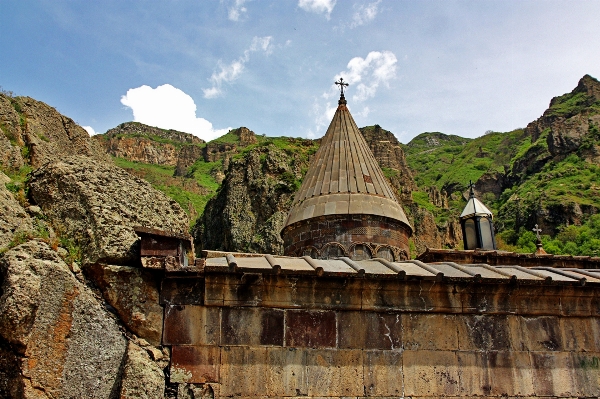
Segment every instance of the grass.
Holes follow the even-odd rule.
[[[143,163],[130,161],[122,158],[112,158],[116,165],[149,182],[152,186],[177,202],[190,216],[193,222],[196,216],[202,214],[207,202],[215,193],[219,185],[212,176],[201,173],[203,168],[199,167],[200,171],[196,170],[192,178],[178,177],[172,177],[176,167]],[[214,162],[212,166],[219,163]]]

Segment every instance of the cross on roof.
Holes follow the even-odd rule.
[[[470,197],[474,197],[475,196],[474,191],[475,184],[470,180],[469,183],[468,187],[470,190]]]
[[[346,87],[350,84],[344,82],[342,77],[341,76],[339,82],[334,82],[335,84],[340,86],[341,93],[342,97],[344,93],[344,89],[345,85]]]
[[[542,231],[539,227],[538,229],[538,224],[535,224],[535,228],[531,230],[536,233],[536,236],[539,241],[540,239],[540,232]]]

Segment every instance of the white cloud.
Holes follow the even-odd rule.
[[[87,131],[90,136],[92,136],[98,134],[91,126],[82,126],[83,129]]]
[[[247,12],[247,8],[243,6],[246,1],[247,0],[234,0],[232,5],[228,8],[228,18],[233,21],[239,21],[240,17],[243,16],[241,15]]]
[[[330,15],[334,8],[337,0],[299,0],[298,6],[304,10],[309,12],[313,12],[319,14],[325,14],[327,19],[330,20]]]
[[[244,51],[243,55],[238,59],[228,64],[223,64],[220,60],[218,64],[219,71],[213,72],[209,80],[212,84],[212,87],[203,90],[205,99],[215,98],[223,94],[222,87],[222,83],[230,83],[234,81],[240,76],[244,69],[246,64],[250,59],[250,54],[254,52],[261,51],[268,55],[272,53],[272,36],[267,36],[265,37],[254,37],[250,47]]]
[[[370,22],[374,19],[378,12],[378,7],[381,1],[382,0],[377,0],[377,1],[367,4],[360,5],[356,11],[353,16],[352,22],[349,27],[353,28],[363,25]]]
[[[396,77],[396,70],[397,58],[391,51],[371,51],[366,58],[356,57],[351,59],[347,65],[347,70],[337,74],[332,81],[338,81],[341,76],[350,86],[350,92],[353,93],[349,108],[354,104],[358,109],[358,104],[375,96],[378,89],[382,84],[389,88],[389,82]],[[333,102],[339,95],[339,89],[336,85],[332,84],[327,92],[323,92],[320,98],[315,98],[312,110],[315,120],[315,132],[310,129],[306,135],[310,138],[318,137],[324,133],[322,129],[330,123],[338,104]],[[365,118],[370,114],[370,108],[363,104],[361,111],[355,110],[353,114],[360,117]]]
[[[351,85],[356,85],[352,99],[354,102],[361,102],[373,97],[381,84],[389,87],[389,83],[396,75],[396,70],[397,58],[392,52],[388,51],[378,52],[380,51],[373,51],[368,54],[366,58],[356,57],[350,60],[347,66],[347,70],[336,75],[336,80],[342,77]]]
[[[227,133],[230,128],[215,130],[210,122],[205,119],[196,116],[197,107],[192,98],[181,90],[166,83],[154,89],[146,85],[130,89],[121,99],[122,104],[132,109],[134,121],[153,126],[166,129],[172,129],[193,134],[206,141],[214,139]]]

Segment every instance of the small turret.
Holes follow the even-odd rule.
[[[480,249],[495,250],[497,249],[495,240],[493,224],[493,214],[484,204],[475,197],[474,188],[474,184],[470,181],[469,183],[470,193],[468,202],[460,216],[460,222],[462,227],[464,248],[465,250]]]

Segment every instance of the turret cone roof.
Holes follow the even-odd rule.
[[[361,214],[384,216],[405,223],[409,229],[410,225],[403,211],[368,145],[360,132],[347,107],[345,98],[342,93],[339,105],[323,139],[320,147],[311,164],[300,189],[296,195],[284,227],[300,221],[326,215]]]

